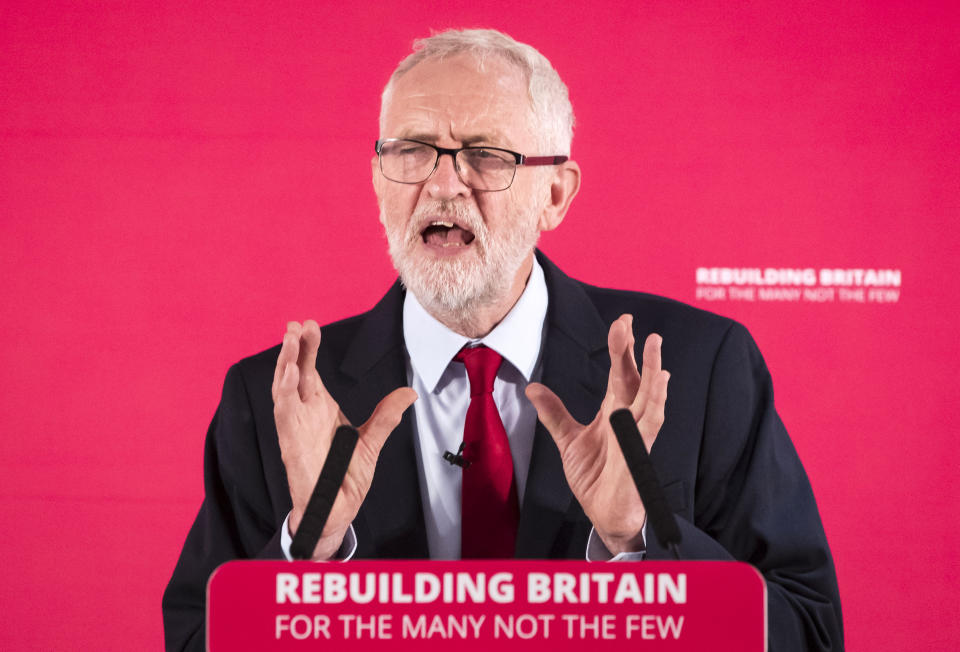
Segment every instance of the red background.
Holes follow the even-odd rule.
[[[55,2],[7,2],[0,12],[0,374],[0,517],[3,527],[0,646],[4,649],[158,649],[161,645],[160,596],[201,498],[201,444],[229,363],[276,343],[287,319],[333,320],[369,308],[393,279],[368,174],[382,86],[415,37],[449,26],[492,26],[540,48],[568,83],[578,119],[573,153],[583,169],[583,188],[564,224],[541,245],[569,274],[597,284],[647,290],[694,303],[696,267],[872,267],[902,269],[901,299],[895,304],[721,302],[698,304],[742,320],[754,334],[773,372],[779,408],[812,480],[837,564],[849,650],[933,649],[960,641],[954,594],[958,581],[957,392],[947,390],[960,358],[955,314],[960,204],[960,13],[956,2],[750,3],[632,2],[585,5],[503,2],[414,3],[358,8],[345,3],[179,3]]]

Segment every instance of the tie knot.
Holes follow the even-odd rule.
[[[461,349],[454,358],[457,361],[464,363],[469,379],[471,396],[492,393],[496,375],[502,361],[502,356],[495,351],[483,345],[477,347]]]

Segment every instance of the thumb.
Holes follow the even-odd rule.
[[[387,438],[400,422],[404,412],[417,400],[418,396],[414,390],[408,387],[403,387],[395,390],[383,398],[378,404],[370,417],[358,430],[361,436],[374,450],[379,451]]]
[[[580,424],[571,416],[558,396],[546,386],[539,383],[529,383],[525,391],[526,395],[536,409],[539,418],[554,440],[562,456],[564,452],[570,438]]]

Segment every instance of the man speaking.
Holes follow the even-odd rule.
[[[349,468],[312,556],[316,560],[363,558],[569,558],[599,560],[663,559],[668,556],[646,524],[646,513],[608,420],[613,410],[630,409],[681,529],[684,559],[738,559],[756,565],[767,580],[770,650],[842,650],[842,622],[834,568],[809,482],[773,404],[771,378],[747,330],[734,322],[661,297],[591,287],[568,278],[535,248],[540,232],[558,228],[580,186],[580,168],[569,158],[574,116],[564,83],[538,51],[491,30],[446,31],[424,40],[396,69],[384,90],[372,174],[391,258],[401,278],[369,312],[321,328],[313,321],[289,323],[281,345],[232,366],[206,440],[205,497],[163,599],[167,649],[202,649],[206,579],[217,565],[239,558],[286,558],[339,425],[353,424],[360,434]]]

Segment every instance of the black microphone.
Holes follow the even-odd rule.
[[[333,504],[347,472],[359,436],[357,430],[351,426],[344,425],[337,428],[329,451],[300,524],[291,544],[291,555],[296,559],[310,559],[322,533],[323,529],[332,509]]]
[[[464,444],[462,441],[456,454],[452,453],[448,451],[444,451],[443,455],[443,459],[453,466],[458,466],[464,469],[468,468],[471,464],[471,462],[465,458],[462,454],[464,448]]]
[[[610,422],[647,513],[649,525],[653,530],[660,544],[671,551],[675,559],[681,559],[678,546],[682,538],[680,530],[669,506],[633,416],[628,409],[618,409],[611,414]]]

